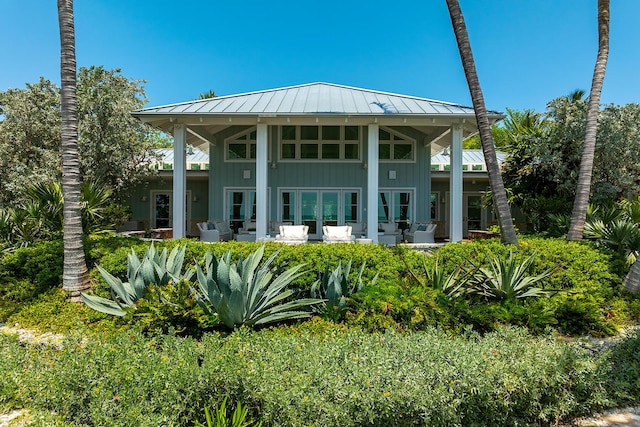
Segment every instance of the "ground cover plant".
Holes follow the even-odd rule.
[[[204,407],[218,407],[224,398],[248,406],[250,417],[267,425],[378,426],[483,426],[548,425],[616,403],[623,403],[640,391],[637,381],[640,335],[596,358],[554,337],[533,337],[523,330],[508,328],[481,336],[471,333],[456,336],[433,330],[403,334],[390,332],[374,334],[334,324],[317,321],[257,331],[241,329],[228,336],[205,334],[200,341],[166,334],[152,337],[133,331],[125,331],[103,339],[83,341],[81,336],[70,337],[61,350],[21,345],[12,337],[0,337],[0,407],[27,407],[42,411],[52,411],[77,424],[120,426],[192,425],[194,418],[204,422]]]
[[[325,300],[330,280],[339,316],[303,321],[289,320],[277,326],[229,329],[210,314],[220,309],[203,310],[194,297],[197,276],[147,285],[144,292],[124,317],[114,317],[68,301],[55,273],[62,258],[36,252],[38,245],[0,257],[0,289],[9,290],[20,280],[29,290],[27,297],[0,291],[0,298],[12,297],[13,309],[4,313],[1,322],[64,332],[70,337],[62,349],[20,344],[14,338],[0,337],[0,409],[31,407],[37,412],[55,412],[63,425],[192,425],[196,421],[206,424],[205,409],[216,410],[226,397],[229,416],[236,407],[247,408],[247,419],[270,425],[551,425],[576,415],[630,402],[640,395],[638,376],[640,339],[637,335],[606,352],[595,356],[559,339],[551,329],[564,334],[613,334],[617,327],[639,321],[639,299],[622,291],[620,284],[626,265],[604,248],[552,239],[524,238],[516,249],[491,241],[447,245],[431,254],[374,245],[318,245],[290,246],[236,242],[209,244],[185,240],[160,242],[153,258],[161,258],[162,251],[184,254],[179,275],[200,266],[204,276],[223,260],[227,274],[234,265],[244,297],[256,276],[267,277],[269,268],[258,274],[265,261],[275,276],[301,265],[289,277],[285,302],[308,297],[312,290]],[[132,251],[141,255],[150,248],[148,242],[111,237],[92,237],[87,240],[88,259],[121,281],[127,280]],[[470,284],[496,279],[493,268],[517,272],[512,278],[540,277],[532,286],[547,295],[525,299],[474,292]],[[95,294],[110,298],[109,281],[94,267]],[[46,275],[34,264],[20,265],[32,256],[52,268]],[[345,302],[335,291],[345,285],[349,295]],[[351,263],[362,268],[344,268]]]

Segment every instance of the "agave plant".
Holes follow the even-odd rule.
[[[481,268],[475,288],[476,292],[484,296],[501,300],[509,300],[548,296],[550,292],[546,290],[533,286],[553,274],[554,268],[535,276],[531,276],[527,273],[535,260],[535,254],[527,258],[523,262],[518,262],[515,258],[511,250],[508,258],[500,257],[495,257],[492,261],[491,269]]]
[[[351,269],[352,259],[343,268],[340,262],[336,269],[330,272],[328,266],[325,270],[320,279],[313,284],[311,288],[311,297],[325,300],[322,304],[320,312],[335,322],[340,319],[346,311],[347,305],[347,297],[362,290],[364,286],[362,275],[366,265],[366,262],[362,264],[356,279],[350,284],[348,278]],[[370,283],[372,284],[378,279],[377,273]]]
[[[231,250],[217,258],[208,252],[205,257],[205,271],[196,263],[196,270],[199,286],[198,299],[206,312],[217,315],[219,320],[231,329],[244,325],[252,326],[270,323],[289,319],[309,317],[310,311],[299,310],[301,308],[322,302],[322,300],[309,298],[283,302],[294,293],[289,289],[284,289],[292,282],[306,272],[301,270],[304,265],[295,266],[279,274],[275,274],[271,267],[278,253],[276,252],[260,265],[264,255],[263,245],[245,259],[241,258],[235,264],[231,264]]]
[[[429,268],[426,264],[426,260],[423,260],[423,266],[427,277],[427,281],[434,289],[438,290],[450,298],[456,298],[465,294],[466,292],[464,285],[469,281],[468,278],[464,278],[459,277],[461,272],[463,272],[462,265],[459,265],[451,274],[447,275],[444,270],[439,265],[439,261],[437,258],[432,268]]]
[[[193,270],[188,270],[181,275],[186,246],[176,247],[168,254],[165,247],[161,254],[152,243],[145,253],[142,260],[139,260],[137,255],[133,249],[128,256],[128,266],[127,270],[128,282],[123,282],[118,278],[112,275],[102,267],[96,266],[111,289],[112,300],[107,299],[99,296],[82,293],[81,297],[84,303],[96,310],[110,315],[122,316],[126,314],[126,307],[135,307],[137,301],[142,298],[146,288],[151,284],[163,286],[172,281],[176,282],[182,279],[190,281],[193,274]]]

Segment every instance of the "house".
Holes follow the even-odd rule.
[[[133,195],[131,201],[134,219],[146,220],[151,228],[173,227],[173,238],[197,234],[196,222],[209,219],[223,219],[237,231],[245,220],[253,219],[256,223],[256,238],[267,236],[270,221],[285,221],[309,225],[310,239],[322,239],[322,224],[395,222],[402,228],[415,221],[434,221],[440,224],[438,235],[460,242],[468,229],[485,226],[490,220],[485,212],[477,219],[478,202],[477,193],[487,187],[484,161],[467,163],[463,161],[462,139],[478,130],[473,108],[434,100],[325,83],[309,84],[153,107],[133,112],[133,116],[174,136],[174,148],[159,165],[160,176]],[[367,237],[378,242],[378,227],[368,227]],[[498,112],[488,112],[492,122],[504,117]]]

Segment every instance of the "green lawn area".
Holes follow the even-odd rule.
[[[494,240],[449,245],[429,254],[399,248],[391,249],[375,245],[265,245],[265,259],[273,254],[273,276],[282,275],[287,269],[304,263],[303,272],[287,288],[293,291],[286,301],[309,297],[313,285],[324,272],[353,261],[348,281],[355,284],[362,264],[362,291],[345,296],[343,311],[316,308],[307,318],[231,329],[207,306],[197,305],[191,290],[199,288],[197,277],[148,289],[124,317],[114,317],[68,301],[60,288],[62,250],[60,242],[46,242],[0,257],[0,322],[43,332],[58,332],[67,337],[61,346],[25,344],[13,336],[0,335],[0,410],[26,408],[37,414],[32,425],[189,426],[204,419],[204,407],[217,408],[226,397],[230,412],[238,403],[247,406],[249,419],[262,421],[264,426],[504,426],[555,425],[596,411],[637,401],[640,391],[640,332],[605,350],[593,353],[575,344],[576,338],[588,334],[600,337],[615,335],[620,328],[640,323],[640,300],[619,287],[628,266],[614,254],[585,243],[569,243],[563,240],[526,237],[517,248],[506,247]],[[127,255],[133,247],[140,257],[149,243],[114,237],[93,237],[85,243],[90,266],[99,265],[121,280],[127,281]],[[552,272],[534,285],[543,295],[526,299],[501,295],[490,282],[492,260],[508,260],[511,252],[515,266],[530,258],[527,278]],[[161,248],[185,247],[185,270],[204,263],[207,249],[217,257],[230,250],[231,264],[257,250],[258,244],[233,242],[210,245],[184,240],[162,242]],[[95,294],[111,299],[108,285],[94,267]]]

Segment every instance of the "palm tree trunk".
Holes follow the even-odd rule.
[[[598,0],[598,25],[599,41],[597,58],[592,81],[587,113],[585,139],[581,161],[570,227],[567,237],[568,241],[576,241],[582,239],[590,193],[591,180],[593,167],[599,109],[599,104],[608,57],[609,45],[609,23],[610,19],[609,8],[610,0]]]
[[[636,293],[640,292],[640,262],[636,261],[632,265],[623,282],[623,287],[627,290],[631,292]]]
[[[504,243],[518,244],[517,238],[510,209],[508,203],[492,136],[482,91],[479,81],[464,19],[458,0],[446,0],[458,46],[459,51],[470,92],[475,113],[492,192],[493,201],[495,206],[501,230],[501,238]]]
[[[63,288],[71,293],[71,301],[80,301],[80,292],[87,290],[90,284],[83,246],[80,195],[80,170],[78,156],[78,121],[76,87],[75,33],[74,28],[73,0],[58,0],[58,12],[61,46],[61,102],[62,124],[62,149],[63,163],[62,186],[64,202],[63,212],[64,224],[63,228],[64,242]]]

